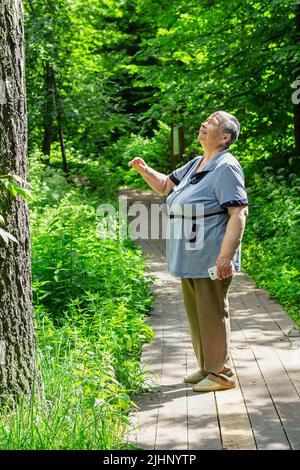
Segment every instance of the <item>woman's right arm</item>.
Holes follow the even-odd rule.
[[[152,189],[157,193],[161,195],[168,195],[174,187],[175,185],[168,176],[157,171],[148,166],[142,158],[136,157],[127,164],[134,168],[143,178]]]

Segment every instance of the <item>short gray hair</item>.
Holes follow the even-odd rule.
[[[229,148],[229,146],[236,142],[238,138],[240,130],[240,126],[239,122],[236,118],[235,116],[224,111],[218,111],[212,114],[212,116],[220,117],[221,125],[221,130],[223,133],[227,133],[231,135],[231,139],[227,142],[227,144],[226,148]]]

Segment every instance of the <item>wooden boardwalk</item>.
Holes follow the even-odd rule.
[[[130,415],[132,424],[127,440],[142,449],[186,450],[257,449],[274,449],[279,450],[300,449],[300,337],[295,330],[293,322],[276,302],[262,289],[256,289],[252,279],[242,273],[235,274],[231,284],[229,297],[232,330],[231,353],[239,384],[237,388],[224,391],[205,393],[192,392],[192,385],[183,383],[183,377],[198,369],[190,338],[189,329],[183,303],[180,280],[169,275],[166,270],[165,257],[165,240],[139,240],[152,274],[156,279],[153,288],[155,303],[147,323],[153,326],[156,338],[143,346],[141,360],[143,369],[149,372],[149,392],[134,396],[133,400],[138,406],[138,410],[133,409]],[[126,190],[122,192],[131,202],[165,202],[151,191]]]

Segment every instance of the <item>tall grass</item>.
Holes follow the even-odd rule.
[[[45,391],[45,400],[41,403],[33,393],[29,402],[22,400],[17,404],[13,412],[8,408],[2,410],[0,425],[1,449],[118,449],[123,447],[122,438],[128,424],[128,411],[134,404],[130,398],[133,390],[143,385],[143,375],[139,369],[137,358],[123,358],[124,376],[117,374],[116,362],[122,362],[122,357],[116,357],[114,347],[107,346],[107,339],[112,332],[102,326],[98,316],[98,327],[94,324],[92,328],[89,321],[85,318],[76,320],[69,318],[62,327],[55,328],[51,320],[40,311],[37,321],[38,331],[38,360]],[[94,332],[94,338],[91,333],[91,328]],[[123,354],[120,348],[119,354]]]
[[[153,278],[144,276],[146,267],[141,252],[131,240],[103,237],[97,235],[96,228],[100,221],[96,214],[96,205],[101,202],[97,188],[75,183],[76,165],[69,181],[59,170],[50,169],[35,158],[32,162],[31,172],[35,195],[31,208],[32,234],[32,264],[36,330],[37,334],[37,360],[44,386],[44,399],[40,400],[33,391],[29,400],[19,399],[13,411],[10,406],[2,407],[0,417],[0,449],[124,449],[124,438],[128,424],[128,411],[133,408],[132,393],[146,388],[146,376],[140,367],[141,345],[155,336],[152,330],[145,322],[145,317],[151,306],[150,284]],[[89,171],[97,178],[96,170],[93,166]]]

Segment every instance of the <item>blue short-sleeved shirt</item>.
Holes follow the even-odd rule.
[[[248,205],[248,200],[245,186],[243,170],[235,157],[227,150],[223,150],[211,159],[205,166],[201,172],[195,173],[204,156],[196,157],[188,163],[172,172],[169,176],[176,186],[166,199],[166,207],[168,215],[166,246],[167,269],[169,273],[176,277],[191,278],[208,278],[208,268],[214,266],[219,255],[229,216],[226,208],[235,206]],[[233,258],[235,272],[241,271],[241,243]]]

